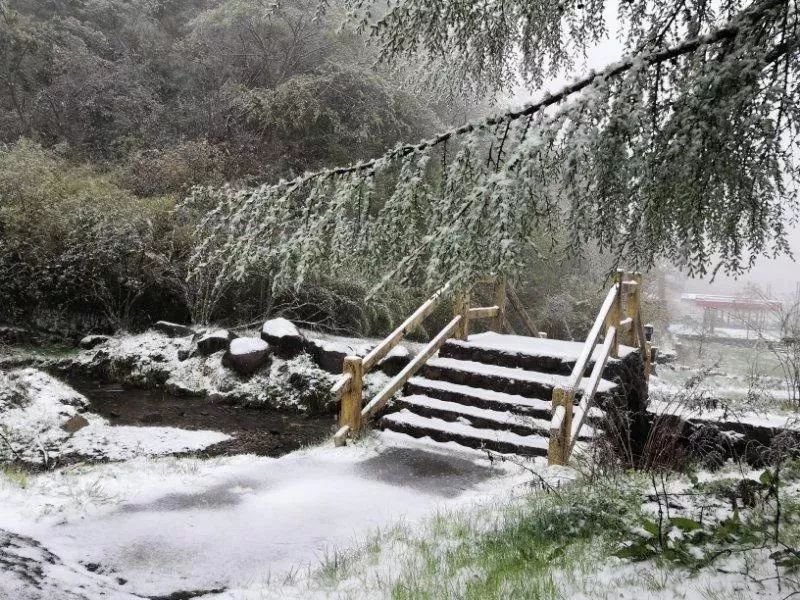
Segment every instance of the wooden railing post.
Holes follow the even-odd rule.
[[[469,321],[470,295],[467,290],[456,299],[454,306],[454,316],[460,315],[461,319],[453,332],[453,338],[460,340],[467,340],[469,333]]]
[[[548,464],[553,465],[566,465],[570,455],[573,409],[572,402],[574,391],[557,387],[553,389],[552,400],[552,414],[561,416],[551,427],[548,451]]]
[[[639,313],[640,309],[641,296],[642,276],[638,273],[634,273],[632,279],[637,284],[632,291],[627,294],[626,316],[631,318],[633,323],[626,333],[626,343],[630,346],[635,347],[641,344],[642,340],[638,340],[638,331],[640,323],[636,322],[640,319]]]
[[[499,276],[495,279],[494,288],[494,303],[499,309],[497,316],[493,319],[493,330],[499,333],[503,333],[505,325],[506,319],[507,289],[507,278],[504,276]]]
[[[351,437],[357,435],[361,428],[361,419],[363,380],[363,362],[361,357],[355,356],[348,356],[344,358],[343,373],[350,375],[350,381],[349,385],[342,395],[340,407],[339,424],[340,427],[349,426]]]
[[[620,324],[622,316],[622,299],[624,291],[622,283],[624,279],[624,272],[621,270],[617,270],[614,281],[618,287],[616,297],[613,303],[606,319],[606,331],[611,326],[618,332]],[[619,336],[616,335],[611,347],[611,356],[615,358],[619,356]]]

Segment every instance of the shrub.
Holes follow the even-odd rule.
[[[218,183],[222,181],[225,164],[225,156],[222,149],[203,140],[185,142],[161,149],[152,149],[137,152],[129,158],[121,176],[121,181],[124,186],[140,196],[150,196],[167,193],[185,193],[192,185]]]
[[[180,278],[171,260],[175,252],[170,213],[175,198],[167,196],[142,199],[115,184],[111,176],[86,166],[69,163],[59,148],[48,150],[25,140],[0,151],[0,319],[11,321],[26,320],[35,323],[42,315],[53,311],[86,316],[101,314],[106,327],[130,327],[147,313],[146,305],[167,304],[165,312],[180,311],[175,284]]]

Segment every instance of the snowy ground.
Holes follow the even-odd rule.
[[[763,345],[750,347],[683,340],[677,344],[677,358],[674,363],[657,365],[658,376],[650,379],[650,412],[679,414],[685,418],[713,421],[738,421],[744,424],[795,429],[800,428],[797,416],[797,400],[794,389],[774,351]],[[671,348],[676,343],[668,339],[662,341],[666,347]]]
[[[6,372],[0,371],[0,431],[2,438],[0,445],[0,460],[14,460],[46,466],[57,464],[66,457],[117,460],[125,460],[141,456],[149,456],[196,451],[229,439],[227,435],[213,431],[191,431],[168,427],[137,427],[111,426],[106,419],[86,411],[88,404],[86,398],[65,384],[45,373],[31,368],[27,368]]]
[[[336,449],[328,445],[294,453],[277,459],[242,456],[203,461],[189,458],[136,459],[122,463],[70,468],[28,477],[23,487],[11,477],[0,478],[0,529],[34,539],[82,578],[90,566],[112,594],[164,595],[180,590],[215,589],[266,590],[277,578],[318,566],[339,549],[356,544],[372,531],[403,521],[412,522],[442,509],[452,509],[507,494],[525,478],[515,467],[491,465],[479,453],[457,448],[444,454],[432,446],[381,433],[365,444]],[[0,576],[0,591],[12,589],[18,578],[9,573]]]

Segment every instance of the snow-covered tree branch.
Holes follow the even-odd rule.
[[[253,269],[273,273],[276,287],[293,285],[319,273],[379,280],[410,280],[431,288],[447,280],[464,281],[479,273],[513,273],[536,251],[541,232],[567,228],[570,252],[578,254],[590,243],[635,267],[647,267],[664,257],[693,273],[705,273],[711,264],[733,274],[747,269],[759,255],[788,252],[784,231],[796,208],[794,155],[798,130],[798,52],[800,48],[797,7],[787,0],[766,0],[741,9],[718,27],[693,26],[696,34],[668,46],[658,46],[672,37],[645,35],[630,57],[581,79],[529,106],[457,128],[417,144],[397,146],[379,158],[349,166],[309,173],[294,179],[252,189],[198,188],[184,205],[213,206],[197,230],[193,270],[195,277],[210,264],[218,265],[218,286]],[[638,2],[624,10],[642,10]]]

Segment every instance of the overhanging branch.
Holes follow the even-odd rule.
[[[452,138],[505,123],[510,123],[524,117],[529,117],[563,101],[575,94],[598,82],[619,76],[641,63],[653,66],[693,53],[703,47],[734,39],[739,35],[746,21],[751,25],[763,19],[768,12],[780,6],[786,6],[790,0],[765,0],[756,6],[744,12],[711,33],[693,38],[671,47],[638,56],[626,57],[598,72],[594,72],[563,87],[556,93],[547,95],[539,101],[518,109],[461,126],[442,133],[433,138],[419,143],[398,146],[377,158],[344,167],[330,168],[304,174],[293,179],[281,181],[271,187],[297,188],[313,180],[345,175],[373,170],[379,163],[396,160],[414,154],[418,154],[445,142]],[[768,57],[771,62],[797,47],[799,41],[795,38],[774,48]]]

